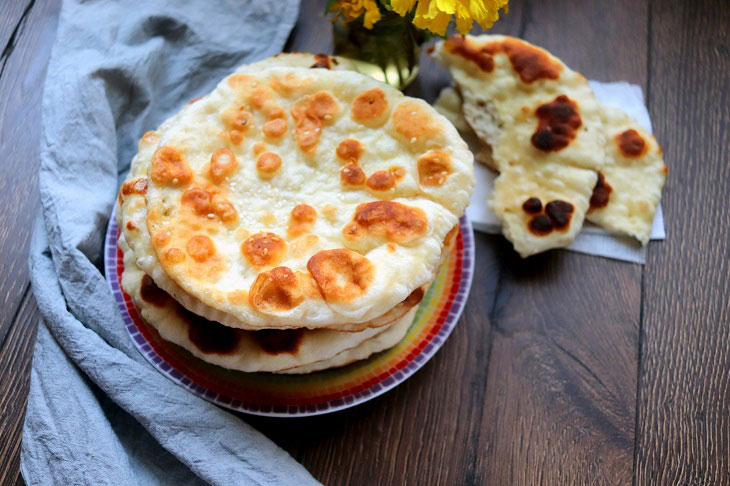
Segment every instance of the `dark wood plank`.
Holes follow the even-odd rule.
[[[37,172],[39,159],[40,103],[47,62],[54,37],[60,3],[56,0],[37,0],[29,9],[14,32],[12,48],[6,49],[0,81],[0,114],[0,172],[0,192],[3,196],[0,214],[0,296],[2,300],[0,307],[0,484],[12,484],[19,475],[19,452],[36,327],[40,317],[30,291],[27,264],[27,246],[39,204],[37,182]],[[2,8],[7,8],[13,2],[5,2]]]
[[[2,210],[0,214],[0,324],[0,344],[6,335],[29,281],[27,265],[27,248],[33,224],[39,205],[37,178],[39,159],[39,144],[41,112],[40,105],[46,68],[55,34],[56,19],[60,5],[57,0],[37,0],[17,31],[14,48],[10,51],[0,78],[0,129],[0,193],[2,197]]]
[[[0,3],[0,19],[3,19],[0,23],[0,73],[2,70],[2,66],[11,53],[17,40],[21,25],[27,18],[34,0],[18,0],[14,1],[7,1]]]
[[[297,22],[288,39],[283,50],[290,52],[332,53],[333,46],[332,37],[332,26],[330,21],[325,14],[325,9],[326,1],[320,0],[301,0],[299,14]]]
[[[632,480],[642,267],[636,265],[566,252],[552,252],[521,261],[506,243],[495,237],[497,259],[501,264],[499,291],[489,318],[495,331],[491,352],[480,438],[480,454],[477,464],[479,484],[629,484]],[[645,83],[647,54],[646,3],[629,0],[614,2],[561,0],[548,2],[530,1],[524,4],[523,38],[547,48],[589,78]]]
[[[37,323],[41,317],[29,288],[24,297],[18,313],[5,343],[0,350],[0,484],[11,484],[19,474],[19,455],[29,384],[33,349],[36,337]]]
[[[605,81],[625,80],[646,87],[647,76],[648,0],[634,1],[629,0],[576,2],[568,0],[553,0],[549,1],[529,0],[526,4],[522,37],[547,49],[559,56],[572,68],[580,72],[590,79]]]
[[[498,259],[502,264],[498,297],[490,317],[495,333],[490,358],[483,418],[480,424],[482,453],[477,467],[482,484],[628,484],[632,477],[640,286],[640,269],[635,266],[564,252],[539,256],[521,262],[507,243],[501,243]]]
[[[730,4],[722,1],[676,1],[652,1],[650,72],[650,107],[656,132],[664,147],[669,176],[663,199],[668,235],[667,241],[653,248],[646,272],[643,311],[644,318],[637,449],[637,484],[725,485],[730,483],[730,269],[730,228],[728,160],[730,155]]]

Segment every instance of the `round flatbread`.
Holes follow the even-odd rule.
[[[474,185],[472,157],[453,126],[423,101],[407,98],[398,91],[355,72],[274,67],[254,74],[235,74],[224,80],[213,93],[186,107],[162,134],[152,157],[146,182],[147,224],[154,253],[135,252],[137,259],[157,267],[189,295],[218,311],[255,328],[328,327],[343,323],[362,323],[384,315],[433,278],[441,260],[445,237],[455,226],[470,197]]]
[[[118,243],[124,254],[124,271],[122,277],[122,288],[130,296],[142,318],[156,329],[164,339],[182,347],[204,361],[230,369],[247,372],[279,372],[306,373],[335,366],[341,366],[396,344],[400,340],[412,321],[416,308],[412,309],[393,324],[385,327],[357,332],[341,332],[323,329],[317,330],[272,330],[246,331],[230,328],[195,315],[183,307],[161,288],[135,264],[136,259],[122,236]],[[358,349],[366,342],[376,337],[380,338]]]
[[[138,152],[132,162],[130,171],[120,191],[116,215],[118,225],[127,243],[137,256],[137,263],[158,285],[192,312],[232,327],[247,329],[256,329],[260,328],[240,321],[235,317],[208,306],[196,298],[189,295],[170,279],[159,264],[151,244],[146,222],[147,210],[145,200],[147,177],[151,159],[160,137],[190,105],[166,121],[155,131],[147,132],[139,142]],[[274,56],[252,64],[240,67],[235,73],[254,72],[272,66],[285,66],[319,68],[338,70],[352,69],[350,60],[319,54],[288,53]],[[403,317],[408,310],[419,302],[422,295],[422,289],[415,289],[409,297],[382,315],[368,321],[359,323],[335,323],[326,327],[341,330],[357,331],[372,327],[379,327],[387,325]],[[448,251],[444,250],[444,256],[448,256]]]
[[[341,352],[329,359],[309,364],[280,371],[280,373],[289,374],[302,374],[345,366],[356,361],[364,360],[374,354],[385,350],[391,348],[399,343],[407,333],[418,310],[414,308],[408,312],[408,314],[396,322],[386,328],[380,333],[371,338],[364,341],[355,347]]]
[[[159,138],[158,132],[147,132],[139,143],[139,151],[132,163],[130,171],[120,190],[117,204],[116,217],[123,239],[135,256],[136,264],[153,279],[156,284],[183,305],[188,311],[231,327],[252,330],[260,329],[260,327],[252,326],[205,304],[187,293],[171,279],[165,273],[156,257],[147,228],[146,221],[147,210],[145,200],[147,179],[146,175],[150,159]],[[326,327],[330,329],[355,332],[370,328],[386,326],[403,317],[411,308],[419,303],[424,294],[424,287],[416,289],[404,300],[385,313],[373,319],[360,323],[338,323]],[[442,254],[442,262],[446,258],[453,247],[458,229],[458,224],[447,236]],[[158,130],[162,133],[171,121],[167,121]],[[295,325],[290,328],[306,327]]]

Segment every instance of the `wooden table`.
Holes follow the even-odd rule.
[[[509,13],[492,31],[516,35],[546,47],[589,78],[605,81],[626,80],[643,86],[657,137],[664,148],[669,174],[663,200],[668,239],[650,246],[646,267],[558,250],[522,261],[502,238],[477,234],[476,275],[462,320],[442,350],[407,382],[381,397],[347,411],[306,419],[286,420],[241,416],[283,447],[326,484],[643,484],[730,485],[730,162],[730,2],[678,0],[562,1],[512,0]],[[18,470],[18,455],[38,313],[30,290],[26,257],[33,219],[39,207],[37,180],[41,93],[59,10],[57,0],[10,0],[0,3],[0,345],[0,484],[22,483]],[[286,46],[293,51],[331,51],[330,23],[322,17],[322,1],[304,1],[299,23]],[[419,81],[408,92],[432,100],[448,79],[446,72],[424,59]]]

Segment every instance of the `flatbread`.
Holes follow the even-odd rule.
[[[302,374],[345,366],[354,362],[366,359],[373,354],[389,349],[396,345],[404,338],[413,322],[417,309],[414,308],[405,316],[394,324],[388,326],[385,330],[371,338],[364,341],[355,347],[344,351],[329,359],[309,364],[280,371],[280,373],[289,374]]]
[[[502,36],[480,36],[464,38],[456,37],[440,43],[434,48],[434,56],[450,68],[460,92],[445,91],[437,102],[460,127],[458,97],[463,96],[463,119],[493,151],[490,167],[501,172],[505,165],[557,164],[597,171],[597,177],[586,218],[610,232],[633,236],[643,244],[648,243],[652,223],[666,175],[661,149],[652,136],[622,111],[599,104],[584,77],[544,50],[518,39]],[[504,223],[504,232],[508,239],[521,238],[519,253],[523,255],[569,244],[580,226],[581,211],[576,211],[570,227],[562,234],[552,233],[540,242],[524,232],[524,218],[497,212]],[[496,183],[500,189],[490,199],[490,206],[500,211],[516,207],[518,202],[509,198],[521,188],[507,188],[518,180],[513,175],[501,177]],[[587,189],[571,185],[565,196],[572,192],[577,207],[581,205]],[[555,172],[563,179],[588,181],[591,177],[574,172],[564,174],[559,168]],[[537,178],[532,177],[522,185],[532,185]],[[551,184],[550,190],[555,191],[561,184]],[[553,133],[541,133],[542,128]]]
[[[450,69],[463,97],[463,112],[468,123],[485,142],[491,144],[498,171],[502,163],[529,161],[547,161],[596,170],[602,168],[604,157],[599,104],[585,78],[569,68],[557,58],[543,49],[516,38],[498,35],[454,37],[436,44],[433,56]]]
[[[152,277],[156,284],[166,291],[193,313],[235,328],[248,329],[259,329],[234,317],[209,306],[187,293],[168,277],[162,268],[153,249],[146,223],[147,211],[145,199],[147,184],[147,174],[152,156],[159,142],[160,137],[191,105],[187,105],[176,115],[163,123],[157,130],[146,133],[139,142],[138,152],[132,162],[129,174],[120,191],[117,214],[117,223],[127,243],[137,255],[137,264]],[[348,60],[341,58],[335,58],[320,54],[281,54],[238,69],[237,73],[253,72],[275,65],[290,66],[306,66],[325,67],[324,64],[332,69],[346,69],[351,66]],[[415,290],[403,301],[385,313],[373,319],[359,323],[334,323],[324,327],[341,330],[357,331],[372,327],[378,327],[387,325],[402,317],[413,305],[417,304],[422,293],[420,288]],[[444,247],[443,258],[447,257],[450,248]]]
[[[489,207],[503,222],[503,232],[506,238],[513,243],[514,248],[523,258],[549,249],[569,246],[581,228],[597,178],[595,171],[546,162],[527,164],[516,164],[512,166],[504,166],[496,180],[488,202]]]
[[[503,232],[523,257],[553,248],[569,245],[581,228],[592,190],[597,179],[595,172],[603,167],[605,138],[602,129],[599,104],[585,78],[546,51],[519,39],[503,36],[456,36],[436,44],[433,56],[450,69],[462,95],[464,117],[482,141],[491,146],[493,167],[500,172],[488,204],[503,223]]]
[[[340,332],[329,330],[276,330],[246,331],[226,327],[195,315],[184,308],[168,294],[158,287],[136,264],[136,259],[122,236],[118,243],[124,254],[124,271],[122,277],[122,288],[130,296],[143,319],[157,330],[162,338],[182,347],[204,361],[230,369],[247,372],[284,372],[304,373],[335,366],[340,366],[357,359],[363,359],[373,353],[391,346],[398,342],[410,324],[416,311],[415,307],[393,325],[359,332]],[[356,351],[357,347],[384,333],[389,333],[382,338]]]
[[[560,248],[570,244],[581,228],[597,178],[595,171],[565,166],[548,162],[523,164],[514,163],[503,166],[503,175],[498,176],[488,202],[490,209],[504,221],[503,229],[506,237],[512,242],[515,249],[523,258],[553,248]],[[472,148],[486,145],[473,132],[463,115],[461,98],[454,87],[445,87],[433,106],[450,120]],[[566,201],[573,207],[569,217],[552,215],[560,221],[555,222],[546,211],[545,206],[554,201]],[[474,158],[496,171],[495,163],[491,156],[491,149],[488,145]],[[533,197],[541,202],[538,210],[534,200],[527,206],[531,211],[524,210],[525,203]],[[550,213],[557,204],[553,203]]]
[[[609,231],[634,237],[644,245],[648,243],[655,212],[661,198],[662,189],[666,178],[667,168],[663,161],[662,150],[655,138],[624,112],[617,108],[604,107],[601,114],[604,129],[606,133],[606,162],[600,172],[599,182],[594,189],[586,219]]]
[[[453,127],[423,101],[406,98],[394,89],[356,73],[274,67],[251,75],[231,75],[210,95],[185,108],[178,119],[162,134],[146,181],[147,225],[161,269],[186,293],[241,322],[260,328],[327,327],[337,323],[362,323],[383,315],[433,278],[441,260],[445,236],[455,226],[469,199],[474,184],[472,157]],[[154,254],[142,255],[134,248],[138,260],[154,265]]]

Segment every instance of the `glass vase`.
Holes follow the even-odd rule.
[[[336,23],[333,28],[334,54],[352,59],[358,71],[388,84],[401,90],[408,86],[415,78],[418,73],[418,68],[421,46],[425,40],[422,32],[415,28],[409,20],[394,13],[386,11],[378,22],[370,29],[365,28],[361,18],[346,24]]]

